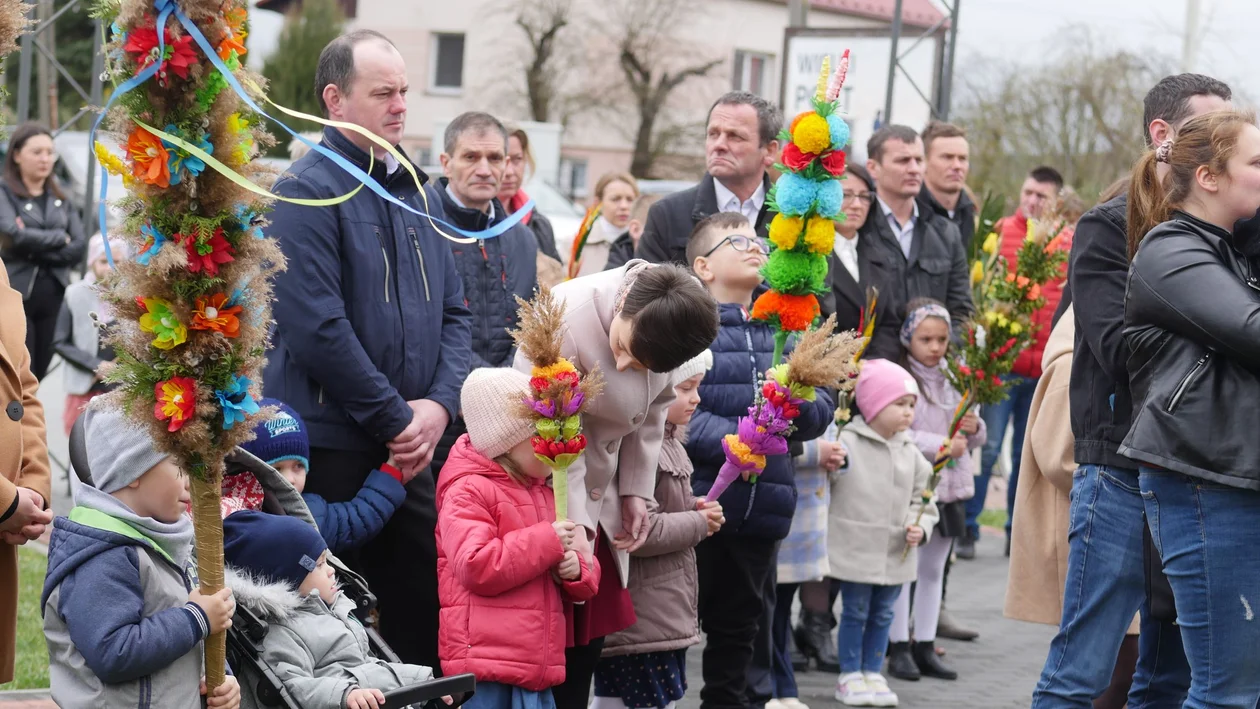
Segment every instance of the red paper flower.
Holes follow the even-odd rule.
[[[155,386],[156,401],[154,415],[158,420],[169,421],[168,432],[177,432],[193,415],[196,403],[196,381],[189,377],[174,377],[166,381],[158,382]]]
[[[187,251],[190,272],[197,273],[204,271],[207,276],[214,277],[218,275],[220,265],[234,261],[235,250],[226,239],[222,227],[217,227],[211,237],[207,239],[198,233],[190,235],[176,235],[177,242],[182,239]]]
[[[803,153],[795,143],[789,142],[784,149],[781,158],[782,164],[791,170],[798,171],[806,169],[809,165],[818,155],[810,153]]]
[[[843,150],[835,150],[822,156],[821,163],[824,169],[830,174],[837,177],[841,176],[844,172],[846,168],[846,156]]]
[[[965,365],[959,365],[959,371],[963,376],[970,377],[972,373],[971,369]]]
[[[992,382],[994,386],[998,387],[1002,386],[1002,382],[1000,378],[996,376],[992,377]]]
[[[195,309],[192,321],[191,328],[195,330],[209,330],[220,333],[229,338],[235,338],[239,336],[239,328],[240,324],[238,315],[243,309],[238,305],[228,305],[228,295],[221,293],[210,296],[198,296],[195,300]]]
[[[532,377],[530,380],[530,384],[533,389],[540,392],[546,389],[549,385],[549,379],[545,377]]]
[[[160,57],[157,78],[161,85],[167,85],[167,70],[171,71],[182,79],[188,79],[190,67],[197,63],[197,56],[193,46],[193,39],[189,36],[174,37],[169,29],[165,29],[163,37],[165,45],[165,53]],[[156,28],[151,26],[134,29],[128,33],[124,51],[132,55],[141,70],[159,60],[158,51],[158,37]]]
[[[562,381],[567,383],[571,386],[577,386],[579,382],[579,376],[577,372],[573,371],[561,371],[554,375],[554,379],[558,381]]]

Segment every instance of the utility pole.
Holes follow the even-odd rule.
[[[50,103],[51,93],[49,89],[50,83],[55,83],[55,78],[49,61],[42,53],[38,53],[36,67],[36,82],[37,120],[41,124],[54,130],[57,126],[54,118],[50,112]],[[36,7],[37,19],[40,25],[44,25],[53,13],[53,0],[39,0]],[[55,46],[52,42],[49,36],[48,41],[49,46]]]
[[[789,27],[803,27],[807,26],[808,20],[809,0],[789,0]]]
[[[1183,52],[1181,66],[1182,72],[1194,72],[1199,47],[1200,31],[1201,0],[1187,0],[1183,40]]]
[[[891,124],[895,82],[899,59],[899,43],[902,30],[902,22],[903,0],[895,0],[893,13],[891,33],[890,63],[887,83],[885,107],[883,114],[883,124]]]

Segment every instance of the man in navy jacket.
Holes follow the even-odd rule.
[[[264,380],[265,394],[291,405],[307,422],[312,443],[307,491],[334,502],[352,499],[370,473],[392,455],[401,470],[422,470],[429,465],[441,433],[458,413],[460,388],[469,368],[471,324],[451,250],[428,219],[392,204],[364,188],[348,201],[331,207],[310,207],[277,201],[267,231],[278,241],[288,261],[288,270],[277,278],[274,311],[276,327]],[[438,668],[434,477],[422,471],[407,486],[407,498],[378,537],[347,560],[366,575],[379,600],[384,637],[404,661]],[[355,31],[333,40],[320,54],[316,81],[325,110],[330,119],[357,124],[397,146],[405,124],[407,77],[404,60],[387,38],[372,31]],[[441,201],[431,186],[420,187],[405,167],[358,133],[326,127],[321,144],[367,172],[401,202],[441,219]],[[348,194],[362,183],[314,150],[294,164],[273,190],[288,198],[326,199]]]

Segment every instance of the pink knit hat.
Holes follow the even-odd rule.
[[[856,384],[856,403],[865,420],[869,422],[878,416],[886,407],[907,394],[918,397],[919,391],[916,381],[904,368],[888,360],[870,359],[862,363],[860,374]]]

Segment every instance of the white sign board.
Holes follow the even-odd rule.
[[[802,111],[812,110],[810,99],[816,91],[823,55],[830,55],[833,69],[846,48],[850,50],[850,67],[841,97],[841,112],[850,124],[852,135],[849,153],[853,159],[865,159],[865,144],[874,131],[876,119],[883,121],[892,38],[885,36],[854,36],[851,31],[839,29],[825,36],[812,29],[810,34],[788,35],[786,39],[782,106],[786,122]],[[929,99],[934,95],[939,38],[926,38],[906,54],[918,37],[902,35],[898,51],[903,54],[902,67]],[[931,108],[899,70],[894,91],[892,122],[921,130],[931,118]]]

